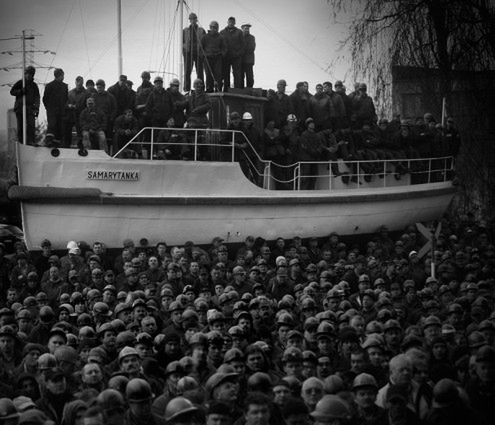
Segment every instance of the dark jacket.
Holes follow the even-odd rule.
[[[316,161],[321,160],[321,156],[323,148],[322,136],[318,133],[305,131],[301,134],[300,138],[299,161]]]
[[[207,95],[203,92],[199,93],[193,90],[189,96],[187,96],[186,113],[188,122],[191,127],[195,127],[204,128],[208,126],[209,122],[206,114],[211,108],[211,103]]]
[[[114,129],[115,133],[119,134],[123,134],[125,130],[130,130],[134,133],[133,134],[137,133],[138,129],[138,124],[137,120],[134,116],[130,119],[126,119],[125,115],[119,115],[116,119],[114,123]]]
[[[116,101],[113,95],[107,91],[103,91],[102,93],[96,93],[91,96],[95,99],[95,105],[97,109],[99,109],[104,113],[108,124],[108,119],[111,124],[115,120],[117,109]]]
[[[26,109],[28,114],[30,113],[37,115],[39,111],[40,103],[40,93],[37,84],[33,81],[31,82],[27,82],[26,87]],[[22,113],[23,99],[23,89],[22,80],[20,80],[14,84],[10,91],[11,95],[16,97],[14,108],[15,113]]]
[[[275,121],[275,127],[281,129],[285,123],[288,115],[294,112],[292,103],[290,98],[286,93],[281,94],[279,93],[271,92],[268,97],[268,101],[267,105],[265,109],[265,122],[268,122],[272,120]]]
[[[222,36],[217,32],[214,33],[209,31],[201,40],[201,44],[203,52],[205,57],[214,57],[220,55],[225,56],[227,52],[227,45],[223,36]]]
[[[44,91],[43,99],[43,103],[47,111],[48,112],[56,114],[64,114],[68,98],[68,85],[58,80],[54,80],[47,84]]]
[[[116,115],[120,115],[127,109],[132,109],[134,108],[132,92],[124,83],[121,87],[118,82],[111,86],[108,90],[109,93],[114,96],[116,103]]]
[[[183,29],[183,54],[196,54],[203,57],[202,50],[203,49],[199,49],[200,44],[201,40],[206,34],[205,30],[197,25],[190,25]]]
[[[244,41],[244,34],[241,30],[234,26],[233,28],[226,27],[219,33],[225,40],[227,48],[227,54],[231,57],[242,57],[244,53],[245,46]]]
[[[85,108],[81,113],[79,117],[79,121],[82,131],[102,131],[106,128],[107,120],[106,116],[100,109],[96,108],[88,109],[90,108]]]
[[[255,38],[253,35],[249,34],[245,34],[244,37],[244,52],[243,56],[242,61],[245,64],[254,64],[255,62],[255,53],[256,43]]]
[[[146,109],[148,114],[151,118],[154,123],[162,123],[159,125],[165,125],[168,120],[172,117],[173,109],[172,97],[170,95],[164,88],[158,89],[159,88],[154,88],[148,98],[146,105]]]

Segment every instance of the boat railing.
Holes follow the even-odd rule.
[[[454,158],[450,156],[423,158],[401,158],[364,160],[358,159],[331,161],[301,161],[289,164],[280,164],[270,160],[263,159],[242,131],[214,129],[144,127],[119,150],[112,157],[119,158],[155,160],[180,159],[197,161],[238,162],[246,177],[255,184],[266,189],[295,190],[347,188],[403,186],[414,184],[446,182],[454,177]]]

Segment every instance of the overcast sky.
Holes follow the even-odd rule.
[[[208,28],[210,20],[217,20],[223,29],[229,16],[235,16],[239,27],[244,23],[252,24],[251,32],[256,38],[255,87],[275,88],[277,79],[284,78],[288,83],[291,92],[298,81],[307,80],[313,92],[316,83],[341,79],[351,86],[348,57],[345,51],[339,50],[339,42],[345,38],[347,26],[344,17],[339,24],[334,22],[331,9],[326,0],[206,0],[189,0],[184,11],[184,25],[188,24],[187,17],[190,11],[197,12],[201,26]],[[34,42],[36,50],[55,51],[56,55],[34,52],[34,60],[37,65],[59,67],[65,70],[65,81],[72,89],[76,75],[94,79],[103,78],[109,87],[118,80],[117,19],[117,0],[0,0],[0,39],[21,35],[22,29],[32,29],[38,36]],[[178,74],[178,16],[176,12],[177,0],[122,0],[123,46],[123,71],[135,84],[135,90],[140,82],[139,74],[144,70],[161,71],[166,82]],[[14,99],[9,94],[10,87],[3,85],[0,89],[0,129],[6,128],[6,109],[13,107]],[[0,85],[12,84],[22,76],[19,68],[8,71],[0,70]],[[21,54],[0,54],[0,68],[21,65]],[[39,68],[35,76],[42,92],[45,84],[53,79],[53,70]],[[20,50],[20,40],[0,41],[0,51]]]

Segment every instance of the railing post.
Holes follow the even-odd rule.
[[[154,146],[154,139],[153,136],[151,140],[150,153],[150,160],[153,160]]]
[[[231,161],[233,164],[235,157],[235,134],[233,130],[231,133],[232,137],[231,144]]]
[[[150,142],[152,145],[154,138],[154,129],[152,126],[151,131],[151,138]],[[147,148],[146,151],[146,155],[148,151],[148,150]]]
[[[271,174],[270,173],[271,166],[271,162],[270,160],[267,164],[265,163],[264,171],[264,175],[263,177],[265,189],[270,189]]]
[[[432,159],[430,157],[428,160],[428,183],[431,183],[431,176],[432,166],[431,168],[432,163]]]
[[[357,188],[361,187],[360,186],[360,160],[356,161],[356,176],[357,180],[356,185],[357,183]]]
[[[383,187],[387,187],[387,181],[386,183],[387,175],[387,160],[384,160],[383,163]],[[396,169],[395,171],[397,171]]]
[[[198,154],[197,149],[198,151],[197,140],[197,130],[195,130],[194,133],[194,161],[197,161]]]
[[[328,190],[332,190],[332,167],[333,161],[328,161]]]

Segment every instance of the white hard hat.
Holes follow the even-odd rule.
[[[251,120],[253,119],[252,115],[248,112],[245,112],[242,117],[243,120]]]
[[[79,248],[77,242],[73,241],[69,241],[67,245],[67,249],[75,249]]]

